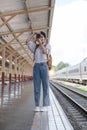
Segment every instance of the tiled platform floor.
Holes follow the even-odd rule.
[[[33,84],[32,81],[28,81],[30,82],[24,82],[21,84],[14,84],[11,86],[5,85],[3,89],[0,85],[0,130],[73,130],[72,126],[69,123],[66,116],[65,115],[60,105],[56,99],[55,98],[51,90],[50,89],[50,93],[51,107],[50,107],[48,112],[42,112],[34,113],[34,107],[35,109],[34,102]]]
[[[50,97],[51,105],[49,109],[48,108],[48,112],[36,112],[34,117],[32,126],[31,130],[73,130],[73,128],[67,118],[61,107],[59,103],[56,99],[52,91],[51,90],[50,88]]]
[[[28,82],[24,82],[21,84],[14,84],[10,87],[7,85],[6,84],[2,90],[2,88],[0,85],[0,130],[30,130],[31,128],[32,123],[34,115],[34,108],[33,87],[32,81]]]

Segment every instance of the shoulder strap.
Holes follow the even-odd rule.
[[[34,56],[36,51],[36,50],[39,46],[40,45],[36,45],[34,52]]]
[[[40,45],[36,45],[34,52],[34,57],[33,62],[35,59],[35,54],[36,50],[39,46]]]

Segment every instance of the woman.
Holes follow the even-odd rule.
[[[49,44],[46,44],[46,35],[45,33],[41,31],[41,32],[36,34],[36,39],[37,40],[33,41],[33,37],[32,37],[28,39],[27,39],[26,43],[27,43],[29,49],[33,52],[35,61],[35,64],[33,68],[33,73],[34,89],[35,104],[36,108],[35,106],[35,112],[42,111],[47,111],[48,109],[49,104],[50,106],[49,99],[49,83],[48,70],[47,59],[47,55],[50,55],[51,51],[51,48]],[[43,92],[43,106],[44,107],[40,108],[40,96],[41,84],[42,82]]]

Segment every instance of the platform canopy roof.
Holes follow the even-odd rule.
[[[55,0],[0,0],[0,57],[2,54],[4,48],[6,52],[6,57],[8,60],[11,55],[13,59],[16,57],[18,58],[16,59],[21,59],[25,60],[23,61],[32,65],[33,63],[33,55],[29,49],[27,47],[25,43],[26,39],[34,32],[43,31],[47,34],[48,42],[50,38],[51,27],[52,25],[53,13],[55,4]]]

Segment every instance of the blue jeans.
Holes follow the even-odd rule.
[[[42,81],[43,93],[43,106],[48,106],[49,104],[49,83],[48,70],[48,66],[46,62],[42,62],[44,63],[35,63],[33,70],[33,74],[34,86],[34,91],[35,105],[38,106],[39,106],[40,100],[40,95],[41,87],[41,83]]]

